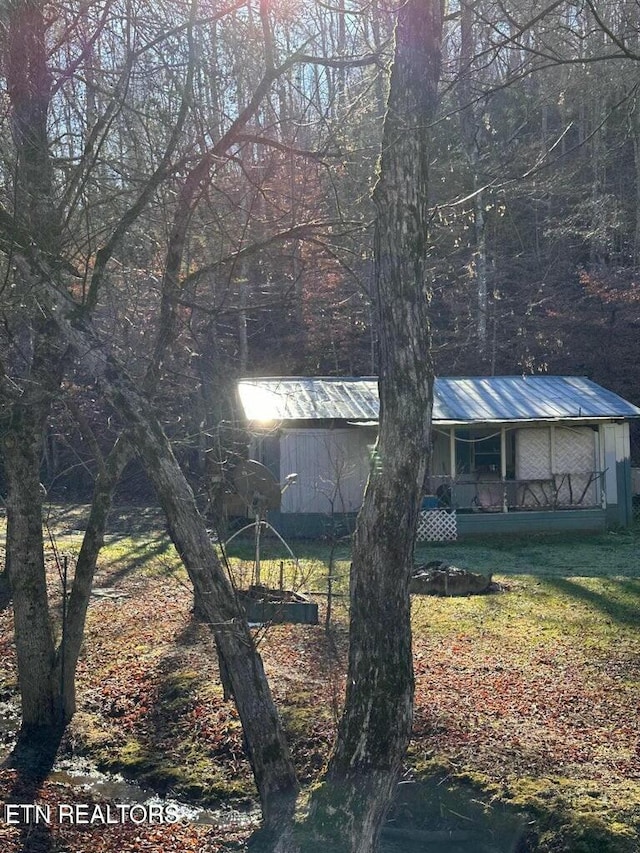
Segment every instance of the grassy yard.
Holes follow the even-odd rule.
[[[505,575],[522,574],[567,577],[609,577],[613,576],[640,577],[640,522],[634,528],[600,535],[584,534],[517,537],[497,537],[485,540],[470,540],[460,543],[448,543],[419,547],[415,559],[442,559],[483,572],[492,572]]]
[[[503,589],[497,594],[459,599],[413,596],[416,703],[414,733],[397,802],[391,814],[389,850],[393,849],[393,831],[470,830],[477,846],[440,847],[442,851],[471,850],[566,853],[638,853],[640,829],[640,600],[639,529],[596,537],[508,539],[420,547],[417,562],[440,558],[465,568],[492,573]],[[164,534],[147,518],[135,524],[124,515],[104,550],[90,611],[85,650],[79,674],[79,708],[65,743],[66,751],[86,755],[103,769],[121,772],[160,792],[208,806],[230,798],[252,798],[253,790],[235,709],[223,701],[211,640],[205,627],[193,621],[189,585]],[[302,782],[307,785],[319,776],[334,736],[342,697],[347,639],[348,548],[342,545],[328,566],[328,549],[315,543],[295,543],[301,565],[283,561],[288,583],[315,593],[321,612],[321,626],[274,626],[256,631],[266,668],[290,738]],[[228,849],[249,830],[226,834],[222,828],[190,827],[176,841],[166,827],[162,839],[134,826],[140,841],[108,831],[65,840],[55,835],[53,851],[210,851]],[[10,612],[0,612],[0,702],[16,696]],[[81,521],[68,515],[52,522],[60,551],[75,553]],[[250,544],[238,544],[229,556],[235,580],[247,584],[252,572]],[[331,571],[336,592],[331,635],[324,631],[326,576]],[[281,555],[266,541],[263,578],[277,584]],[[0,827],[0,839],[8,853],[20,850],[8,829]],[[45,786],[42,798],[62,796]]]

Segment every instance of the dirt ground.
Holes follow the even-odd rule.
[[[640,731],[637,713],[640,697],[640,581],[628,578],[546,578],[521,575],[502,578],[502,593],[459,599],[414,598],[414,658],[417,685],[414,736],[385,836],[386,850],[415,850],[578,853],[637,853],[640,822]],[[193,618],[191,589],[165,537],[158,531],[146,534],[135,531],[133,538],[114,535],[102,557],[90,609],[85,646],[78,673],[78,711],[62,744],[61,757],[135,780],[147,793],[204,810],[205,824],[191,811],[174,824],[152,820],[109,822],[103,808],[89,824],[60,820],[59,807],[77,804],[81,815],[92,805],[117,807],[121,790],[110,796],[57,775],[35,792],[22,789],[14,770],[0,770],[0,798],[6,803],[37,802],[50,819],[24,827],[9,820],[16,812],[0,813],[0,848],[7,853],[211,853],[242,848],[257,823],[253,787],[236,710],[223,698],[210,632]],[[320,626],[284,625],[255,630],[268,676],[283,718],[303,786],[319,777],[334,738],[343,695],[347,637],[345,599],[336,599],[331,634],[322,627],[325,600],[319,595]],[[11,706],[17,700],[11,613],[7,607],[0,612],[0,701],[6,720],[0,735],[6,752],[12,743]],[[64,545],[73,551],[73,524],[65,529]],[[51,565],[52,598],[56,599],[57,575]]]

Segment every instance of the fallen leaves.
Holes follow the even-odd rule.
[[[618,815],[625,801],[632,802],[640,775],[640,727],[635,710],[640,704],[640,625],[633,621],[632,606],[640,604],[638,582],[572,578],[572,584],[560,590],[539,580],[511,578],[510,591],[486,598],[414,600],[414,650],[416,701],[410,763],[431,757],[459,773],[469,773],[509,790],[521,779],[547,779],[553,792],[570,783],[588,792],[603,815]],[[192,618],[192,595],[181,579],[153,563],[129,573],[124,560],[111,567],[107,550],[98,585],[111,593],[91,599],[84,653],[78,672],[78,713],[69,731],[67,747],[146,781],[162,792],[206,802],[238,796],[250,797],[253,789],[237,711],[223,699],[211,633]],[[320,775],[335,736],[344,691],[347,645],[346,620],[341,612],[329,637],[320,626],[279,625],[260,632],[260,649],[272,689],[284,721],[301,780],[308,784]],[[253,823],[218,823],[208,826],[182,822],[173,826],[49,827],[54,853],[214,853],[245,842]],[[0,642],[5,690],[15,683],[10,613],[0,612]],[[0,849],[7,853],[22,851],[20,829],[0,823]],[[78,790],[46,783],[39,794],[44,803],[79,797]],[[6,770],[0,776],[0,796],[8,798],[14,780]],[[624,608],[617,619],[615,603],[619,594]]]

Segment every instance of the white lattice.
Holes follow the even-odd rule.
[[[518,430],[516,445],[516,477],[521,480],[540,481],[551,477],[551,453],[550,430],[546,428],[526,428]],[[521,494],[520,501],[523,506],[532,507],[546,506],[549,502],[549,497],[546,486],[541,482],[530,482]]]
[[[516,474],[518,479],[539,479],[549,477],[551,472],[550,455],[550,430],[545,428],[527,428],[518,430],[516,445]]]
[[[591,506],[596,503],[596,484],[592,473],[595,468],[595,432],[590,428],[575,428],[570,430],[555,428],[555,456],[554,463],[555,477],[558,491],[557,500],[558,505],[565,506],[579,504]]]
[[[455,510],[431,510],[427,511],[422,511],[419,515],[417,527],[417,541],[448,541],[457,539],[457,522]]]

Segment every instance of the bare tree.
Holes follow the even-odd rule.
[[[416,523],[429,445],[433,381],[426,277],[430,140],[430,127],[437,107],[441,52],[442,6],[439,0],[409,0],[398,12],[395,50],[385,122],[379,176],[373,195],[376,212],[375,235],[375,290],[380,348],[380,428],[375,457],[356,527],[352,558],[349,662],[345,706],[336,743],[322,787],[313,794],[309,821],[312,843],[345,853],[370,853],[375,849],[411,732],[413,693],[409,591]]]
[[[0,244],[5,261],[3,336],[0,340],[0,430],[8,486],[8,546],[22,710],[21,743],[37,747],[53,744],[75,710],[74,680],[93,574],[113,487],[133,447],[140,457],[165,509],[173,541],[184,561],[230,677],[268,830],[291,821],[297,790],[295,772],[260,659],[228,579],[210,541],[192,492],[148,403],[161,377],[163,358],[176,336],[176,322],[189,224],[195,207],[223,162],[232,162],[241,134],[262,107],[276,80],[296,63],[315,61],[313,56],[295,53],[276,64],[266,5],[260,7],[266,67],[245,103],[214,142],[198,131],[193,109],[196,3],[186,9],[183,22],[173,28],[113,3],[93,22],[94,30],[77,43],[78,55],[55,76],[51,69],[51,32],[58,24],[66,35],[74,30],[75,18],[65,30],[63,9],[50,17],[38,0],[17,0],[8,7],[2,46],[13,132],[13,192],[6,194],[0,212]],[[95,499],[72,590],[61,638],[48,599],[43,544],[40,460],[48,414],[69,369],[98,382],[127,429],[108,458],[100,460]],[[135,260],[137,229],[144,215],[169,185],[177,198],[168,235],[155,349],[147,353],[146,380],[132,381],[112,353],[122,351],[136,363],[146,359],[126,349],[120,337],[106,344],[95,329],[118,326],[103,307],[128,292],[117,288],[125,277],[114,273],[115,261]],[[173,95],[167,100],[164,84],[155,92],[163,121],[146,127],[142,106],[150,94],[140,83],[158,73]],[[110,99],[105,95],[106,83],[98,87],[94,58],[99,52],[98,35],[111,25],[103,54],[117,63],[103,79],[115,81]],[[84,83],[87,111],[80,119],[68,112],[77,67],[90,64]],[[174,68],[148,60],[168,40],[179,48],[181,62]],[[81,18],[84,27],[97,10],[87,7]],[[63,158],[60,138],[68,141]]]

